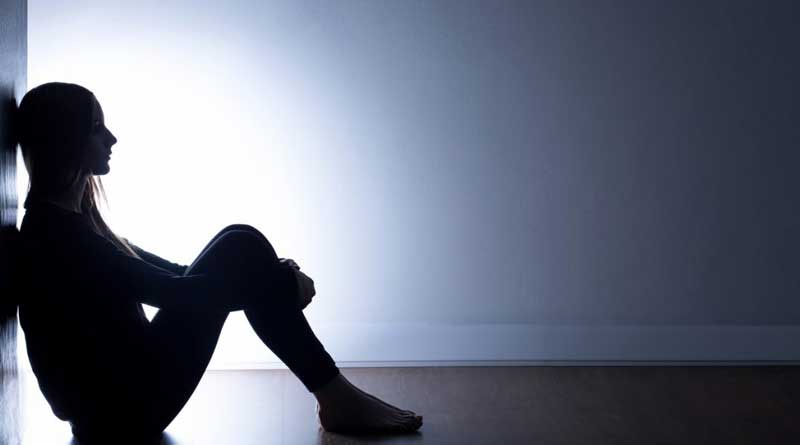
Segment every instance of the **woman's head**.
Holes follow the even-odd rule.
[[[105,126],[102,108],[92,92],[80,85],[57,82],[53,82],[38,86],[27,93],[21,101],[18,114],[18,139],[30,180],[31,194],[42,196],[56,195],[73,186],[80,180],[85,180],[92,175],[103,175],[108,173],[111,148],[117,141],[115,137]]]
[[[80,201],[81,212],[88,217],[95,230],[106,237],[131,256],[137,256],[127,242],[113,233],[103,219],[96,205],[102,197],[105,201],[105,193],[99,176],[108,173],[111,147],[118,141],[105,125],[103,110],[92,92],[76,84],[53,82],[35,87],[24,96],[19,106],[17,125],[18,140],[29,177],[29,188],[25,203],[26,208],[31,200],[63,198],[65,194],[82,190]]]

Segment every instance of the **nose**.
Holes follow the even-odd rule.
[[[109,129],[108,134],[108,138],[111,146],[117,143],[117,139]]]

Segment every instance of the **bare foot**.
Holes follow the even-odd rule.
[[[317,410],[321,426],[327,431],[347,433],[405,433],[414,431],[420,428],[422,424],[422,416],[418,416],[411,411],[399,409],[357,388],[339,374],[335,379],[319,390],[314,393],[318,401]]]
[[[401,411],[407,414],[414,415],[413,411],[401,409],[382,400],[362,390],[354,385],[345,378],[344,382],[352,388],[365,396],[370,398],[392,409]]]

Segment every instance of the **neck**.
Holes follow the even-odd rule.
[[[78,213],[82,213],[81,204],[82,198],[85,192],[87,176],[83,176],[78,182],[63,193],[58,196],[47,196],[44,200],[70,211]]]

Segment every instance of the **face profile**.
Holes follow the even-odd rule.
[[[110,170],[109,162],[112,153],[111,148],[117,141],[115,137],[105,125],[103,111],[98,101],[93,96],[91,131],[88,138],[86,150],[87,160],[87,168],[93,175],[106,175]]]

